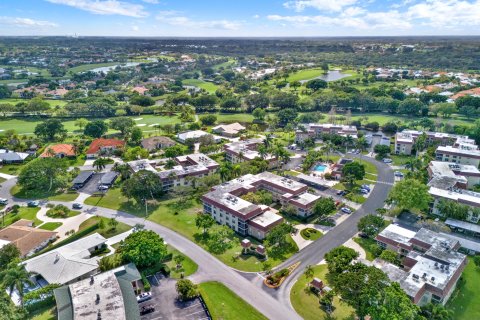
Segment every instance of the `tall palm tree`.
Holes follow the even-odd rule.
[[[10,296],[12,296],[14,289],[17,289],[19,296],[21,304],[23,305],[24,290],[26,284],[33,285],[32,281],[30,279],[31,273],[27,272],[24,266],[19,264],[15,261],[8,265],[7,269],[1,272],[0,273],[0,277],[2,286],[8,289]]]
[[[365,137],[361,136],[363,137],[358,138],[356,142],[356,148],[360,150],[361,152],[365,151],[368,146],[368,143]]]
[[[97,158],[93,163],[93,166],[98,170],[96,171],[101,171],[105,168],[108,163],[108,160],[106,158],[100,157],[101,158]]]
[[[411,158],[413,159],[409,159],[405,164],[405,167],[413,172],[421,168],[422,162],[420,159],[416,158]]]
[[[347,152],[349,147],[353,145],[354,144],[354,140],[352,136],[348,135],[345,138],[344,143],[346,151],[347,154]]]
[[[269,133],[269,134],[266,135],[263,141],[264,145],[267,149],[270,148],[273,141],[273,135]]]
[[[231,172],[231,176],[236,178],[237,176],[238,178],[241,174],[241,166],[238,164],[237,164],[233,166]]]
[[[267,149],[265,145],[259,145],[257,150],[259,154],[262,159],[265,159],[268,153]]]
[[[304,273],[306,278],[308,279],[313,278],[314,274],[314,271],[312,266],[311,265],[307,265],[306,269],[305,267],[305,271]]]

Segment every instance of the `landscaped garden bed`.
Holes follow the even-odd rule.
[[[264,283],[267,287],[272,288],[278,288],[289,275],[297,268],[300,263],[301,262],[298,262],[286,268],[282,269],[270,275],[265,278]]]
[[[301,230],[301,232],[300,233],[303,239],[308,240],[314,241],[322,237],[323,235],[323,233],[313,228],[308,228]]]

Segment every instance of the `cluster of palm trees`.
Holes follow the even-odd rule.
[[[7,265],[5,269],[0,272],[0,286],[2,289],[6,289],[10,296],[11,297],[15,290],[17,290],[21,305],[23,305],[24,292],[26,287],[33,284],[30,278],[31,274],[25,269],[24,265],[19,264],[19,260],[15,259]]]

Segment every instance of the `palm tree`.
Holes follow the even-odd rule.
[[[262,159],[265,159],[268,153],[267,148],[265,145],[259,145],[257,150],[259,154]]]
[[[368,143],[365,137],[361,136],[363,137],[358,138],[356,144],[356,148],[360,150],[361,152],[365,151],[368,146]]]
[[[97,158],[93,163],[93,166],[98,170],[96,171],[101,171],[105,168],[108,163],[108,160],[106,158],[100,157],[101,158]]]
[[[306,278],[309,279],[313,278],[314,274],[314,271],[312,266],[311,265],[307,265],[306,269],[305,267],[305,271],[304,273]]]
[[[266,135],[263,141],[264,145],[267,149],[270,148],[271,145],[273,140],[273,135],[269,133],[269,134]]]
[[[17,289],[19,296],[21,304],[23,305],[23,300],[24,294],[25,284],[34,285],[30,279],[31,273],[27,272],[24,266],[19,264],[15,261],[8,265],[7,269],[0,273],[0,277],[2,286],[8,289],[11,298],[13,293],[14,289]]]
[[[411,158],[413,159],[409,159],[405,164],[405,168],[409,169],[413,172],[421,168],[421,160],[417,158]]]
[[[239,164],[235,164],[237,165],[234,165],[231,171],[231,172],[232,177],[236,177],[235,178],[240,176],[241,174],[241,166]]]
[[[348,150],[348,147],[353,145],[354,144],[354,140],[352,136],[348,135],[345,138],[344,143],[346,151],[347,154]]]

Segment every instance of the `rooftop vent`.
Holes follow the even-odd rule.
[[[95,302],[97,305],[100,301],[100,295],[98,294],[96,294],[96,298]]]
[[[90,284],[92,285],[94,282],[94,277],[92,274],[90,277]]]

